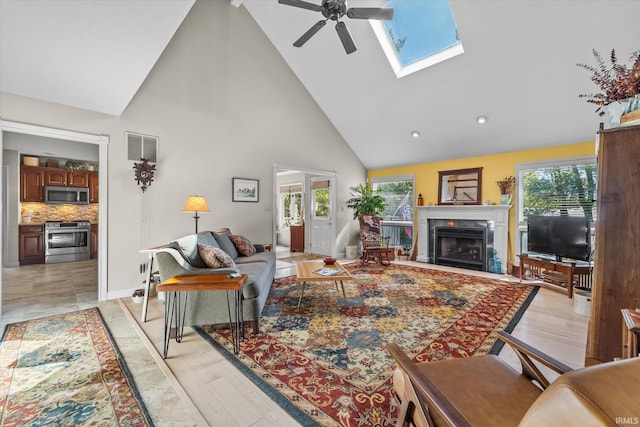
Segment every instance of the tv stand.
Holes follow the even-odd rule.
[[[526,278],[541,279],[547,284],[551,285],[554,289],[566,289],[568,298],[572,298],[573,290],[574,285],[591,288],[592,268],[590,265],[584,265],[578,266],[574,263],[559,262],[554,260],[534,257],[529,257],[528,254],[520,254],[519,277],[521,281]]]

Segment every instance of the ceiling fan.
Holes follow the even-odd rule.
[[[314,25],[297,40],[292,44],[296,47],[301,47],[324,26],[329,19],[337,21],[336,30],[346,52],[348,54],[352,53],[357,50],[356,46],[345,23],[339,19],[346,15],[348,18],[357,19],[393,20],[394,8],[347,8],[346,0],[322,0],[321,6],[316,4],[301,0],[277,0],[281,4],[292,6],[319,12],[321,12],[326,19],[319,21]]]

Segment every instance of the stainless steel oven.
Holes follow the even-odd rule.
[[[45,263],[56,263],[72,261],[85,260],[90,259],[90,223],[87,221],[74,221],[70,222],[56,221],[47,221],[45,224]]]

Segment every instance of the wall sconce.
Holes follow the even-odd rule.
[[[188,197],[182,211],[185,212],[195,212],[194,218],[195,222],[195,233],[199,232],[198,231],[198,218],[199,220],[198,212],[210,212],[206,201],[203,196],[193,195]]]
[[[156,170],[156,164],[149,164],[147,159],[142,158],[140,163],[134,163],[135,177],[137,184],[141,186],[143,193],[149,185],[150,186],[153,179],[154,174]]]

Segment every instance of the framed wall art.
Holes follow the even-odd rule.
[[[439,171],[438,198],[438,204],[442,205],[467,204],[472,205],[479,205],[481,200],[482,168],[465,169],[444,171]]]
[[[232,180],[232,201],[237,202],[259,202],[259,181],[255,179],[237,178],[233,177]]]

